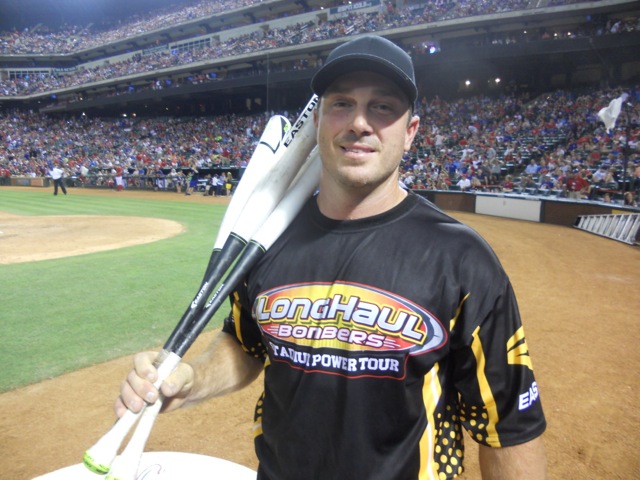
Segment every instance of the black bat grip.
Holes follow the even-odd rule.
[[[179,338],[173,345],[172,351],[182,358],[183,356],[206,326],[213,316],[235,289],[262,257],[266,251],[263,246],[255,242],[250,242],[247,246],[222,285],[204,308],[200,315],[194,322],[192,326],[179,334]]]
[[[187,309],[164,345],[164,349],[168,351],[173,351],[174,344],[179,336],[183,331],[187,330],[196,317],[201,312],[209,297],[226,272],[245,247],[247,241],[237,236],[231,234],[228,238],[223,247],[217,254],[212,253],[211,259],[207,269],[207,274],[201,285],[198,293]]]

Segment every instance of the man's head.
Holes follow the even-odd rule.
[[[312,81],[312,89],[321,97],[318,107],[314,114],[314,119],[317,129],[318,146],[323,165],[320,192],[335,197],[339,192],[361,196],[374,192],[390,192],[387,197],[392,198],[398,185],[398,167],[405,151],[409,150],[419,127],[419,118],[412,115],[412,106],[417,96],[411,59],[407,54],[387,40],[379,37],[364,36],[337,47],[329,56],[326,63],[317,73]]]
[[[314,76],[311,83],[311,88],[315,94],[321,97],[335,79],[343,75],[357,71],[373,72],[384,76],[393,81],[405,95],[412,109],[418,94],[412,60],[406,52],[390,41],[380,36],[366,35],[347,42],[335,48],[329,55],[325,63]]]

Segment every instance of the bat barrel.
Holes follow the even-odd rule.
[[[237,218],[241,215],[248,200],[257,186],[264,182],[274,165],[278,162],[284,151],[282,145],[291,126],[289,120],[280,115],[275,115],[269,119],[260,138],[259,142],[254,151],[230,202],[220,225],[214,246],[214,250],[222,248],[232,230]]]

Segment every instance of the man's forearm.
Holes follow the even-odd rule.
[[[219,331],[207,349],[190,363],[194,370],[194,386],[184,402],[183,406],[194,404],[206,399],[227,394],[240,389],[252,382],[259,374],[263,366],[261,361],[246,354],[232,336],[224,332]]]
[[[483,480],[510,480],[514,479],[525,480],[544,480],[547,478],[546,459],[543,442],[540,436],[538,438],[523,444],[515,446],[499,448],[493,448],[480,445],[479,454],[481,471]]]

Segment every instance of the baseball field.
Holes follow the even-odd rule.
[[[0,356],[0,479],[23,480],[81,462],[83,453],[113,424],[112,405],[122,380],[130,368],[132,354],[143,349],[159,349],[197,291],[227,199],[163,192],[69,189],[69,195],[53,197],[51,188],[0,187],[0,332],[4,343]],[[549,426],[544,437],[551,479],[640,479],[640,409],[640,356],[638,328],[640,305],[640,249],[571,228],[455,212],[448,212],[482,233],[495,250],[514,284]],[[192,408],[160,416],[146,450],[201,453],[256,468],[251,429],[254,404],[261,392],[261,378],[242,391]],[[223,308],[188,353],[187,358],[204,347],[227,312]],[[465,479],[480,478],[473,442],[468,441]]]

